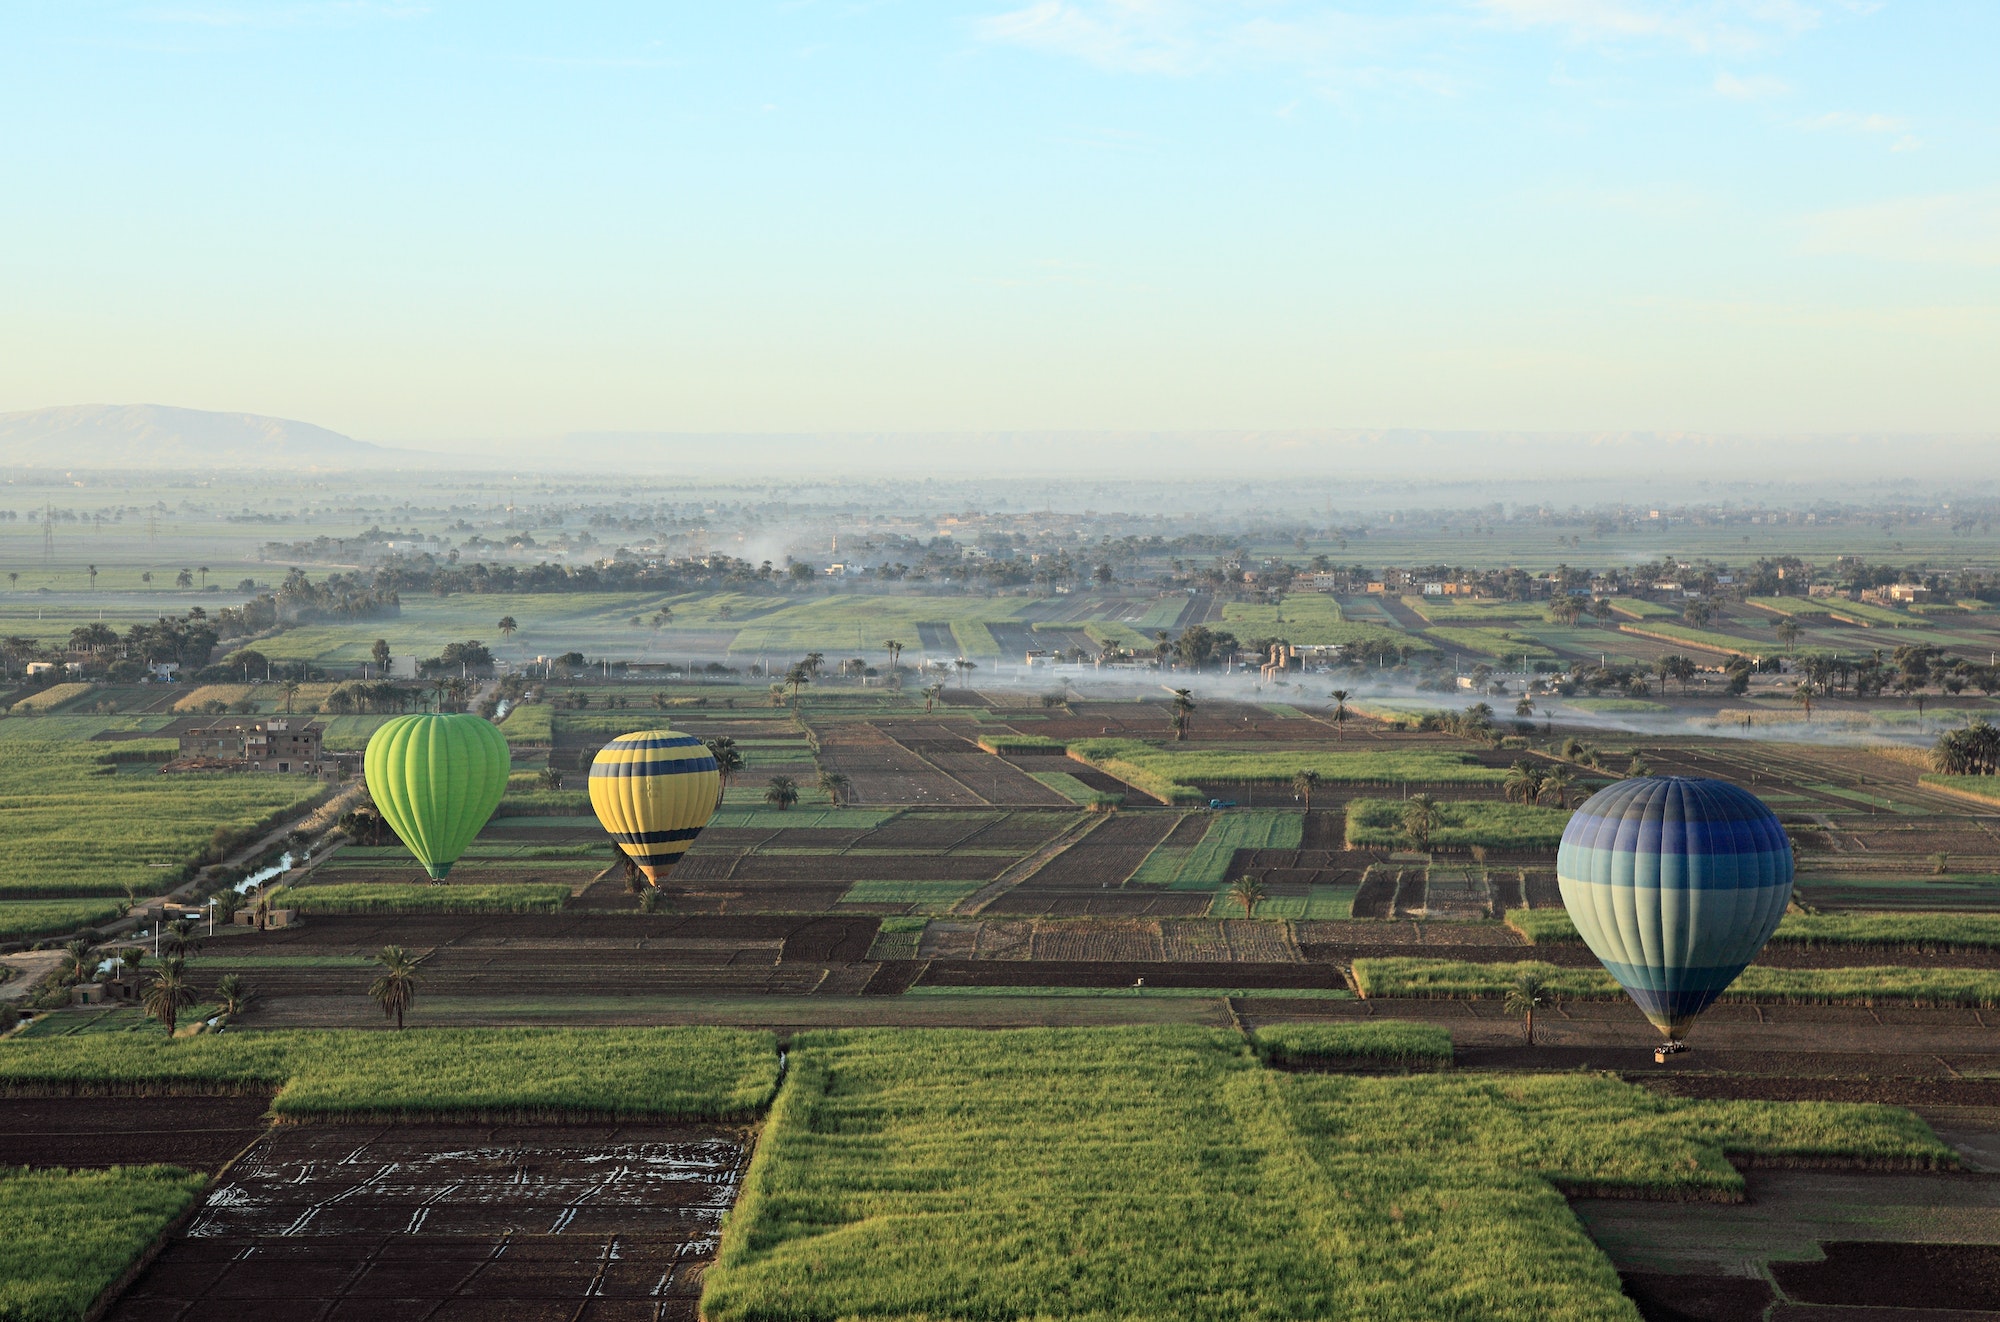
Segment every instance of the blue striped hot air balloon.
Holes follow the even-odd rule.
[[[1564,832],[1556,865],[1564,904],[1583,940],[1654,1025],[1665,1034],[1673,1050],[1692,1023],[1753,961],[1781,920],[1791,897],[1794,863],[1791,845],[1775,814],[1752,793],[1726,782],[1701,778],[1649,777],[1621,781],[1592,796],[1574,815]]]
[[[717,763],[705,745],[694,736],[655,730],[622,735],[604,746],[593,760],[588,783],[591,803],[603,827],[655,886],[663,881],[713,815],[718,802],[720,781]]]

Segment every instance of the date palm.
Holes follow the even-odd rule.
[[[944,689],[943,684],[934,684],[924,688],[921,693],[925,700],[925,714],[931,714],[934,703],[942,696]]]
[[[1546,773],[1536,796],[1536,802],[1557,807],[1568,807],[1569,792],[1575,784],[1574,774],[1567,768],[1558,766]]]
[[[780,811],[785,811],[798,803],[800,796],[797,784],[793,779],[785,776],[775,776],[770,778],[763,797],[765,802],[773,806]]]
[[[194,991],[188,981],[181,960],[172,959],[163,961],[145,990],[142,1000],[142,1007],[147,1015],[159,1021],[170,1036],[175,1032],[180,1011],[194,1004],[196,999]]]
[[[1173,695],[1170,705],[1170,718],[1176,741],[1185,741],[1192,716],[1196,709],[1196,703],[1189,689],[1179,688],[1172,691]]]
[[[215,990],[215,996],[225,1014],[233,1018],[243,1013],[254,993],[239,973],[224,974],[218,981]]]
[[[889,667],[892,672],[899,668],[900,656],[904,648],[904,644],[897,640],[891,639],[885,641],[883,645],[889,657]]]
[[[1246,874],[1238,879],[1231,887],[1229,893],[1231,900],[1243,907],[1245,919],[1253,918],[1255,909],[1266,897],[1265,889],[1260,880]]]
[[[292,714],[296,696],[303,686],[296,680],[286,680],[279,687],[284,700],[286,714]]]
[[[1323,778],[1320,772],[1307,769],[1300,769],[1294,773],[1291,784],[1296,795],[1302,798],[1305,812],[1310,813],[1312,792],[1321,782]]]
[[[1529,804],[1536,803],[1546,776],[1538,765],[1526,758],[1521,758],[1513,762],[1503,783],[1503,794],[1509,800]]]
[[[412,956],[399,945],[387,945],[374,958],[381,971],[368,990],[369,996],[381,1006],[386,1017],[393,1017],[400,1032],[404,1026],[404,1016],[413,1004],[416,992],[421,980],[418,970],[429,956]]]
[[[1419,793],[1406,800],[1402,812],[1402,822],[1405,834],[1414,852],[1428,852],[1432,835],[1440,823],[1440,807],[1433,795]]]
[[[497,623],[496,627],[504,639],[510,639],[518,629],[518,623],[512,615],[504,615]]]
[[[1524,1017],[1526,1044],[1534,1046],[1534,1015],[1537,1010],[1555,1003],[1556,997],[1548,977],[1537,970],[1529,969],[1521,972],[1506,994],[1504,1009],[1509,1016]]]
[[[1344,726],[1350,714],[1346,704],[1347,700],[1352,694],[1351,690],[1343,689],[1333,689],[1329,695],[1334,701],[1333,719],[1336,725],[1337,740],[1344,741]]]
[[[834,806],[838,807],[842,806],[843,793],[850,780],[843,774],[828,770],[822,770],[818,776],[818,787],[828,793]]]

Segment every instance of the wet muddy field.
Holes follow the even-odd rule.
[[[722,1216],[734,1201],[747,1154],[735,1131],[687,1126],[399,1126],[280,1126],[245,1154],[106,1316],[124,1322],[279,1319],[383,1320],[572,1319],[583,1321],[695,1319],[702,1272],[713,1256]]]

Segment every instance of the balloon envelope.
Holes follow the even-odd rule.
[[[716,761],[699,738],[665,731],[645,731],[619,736],[597,753],[590,772],[589,791],[593,808],[605,829],[650,880],[657,884],[665,878],[712,816],[719,796],[720,779]]]
[[[433,879],[441,881],[490,817],[505,792],[512,758],[504,736],[488,721],[474,714],[400,716],[385,723],[371,735],[364,757],[364,778],[378,810]]]
[[[1622,780],[1593,796],[1574,815],[1564,831],[1556,869],[1563,902],[1583,940],[1640,1008],[1671,1039],[1678,1039],[1758,954],[1786,911],[1791,895],[1794,862],[1790,842],[1773,812],[1751,793],[1724,781],[1680,777]]]

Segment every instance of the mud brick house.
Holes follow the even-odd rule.
[[[250,771],[319,774],[326,759],[322,746],[323,725],[308,719],[289,716],[265,717],[220,717],[194,723],[179,731],[179,759],[182,763],[231,764],[234,769]]]

